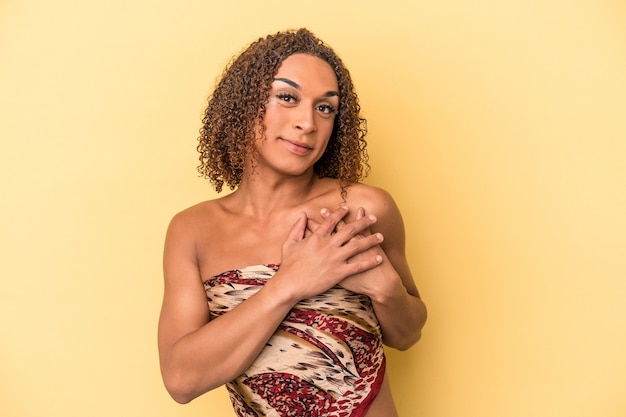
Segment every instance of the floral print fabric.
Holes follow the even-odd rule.
[[[268,416],[273,417],[363,417],[379,390],[385,373],[385,362],[380,328],[369,297],[336,286],[323,294],[299,302],[289,313],[251,366],[241,375],[226,385],[236,414],[240,417]],[[276,264],[267,264],[247,267],[222,273],[204,282],[205,289],[212,318],[225,314],[259,290],[274,274],[280,267]]]

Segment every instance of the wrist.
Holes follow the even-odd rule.
[[[291,309],[294,305],[300,301],[301,297],[298,297],[295,291],[292,291],[290,286],[285,284],[285,282],[281,282],[280,276],[281,275],[279,270],[272,278],[267,281],[263,288],[264,292],[271,300],[271,304],[275,305],[276,308],[282,308]]]
[[[381,284],[375,292],[368,297],[376,304],[385,305],[389,305],[399,303],[408,293],[401,280],[400,276],[394,271],[388,274],[384,274],[379,281]]]

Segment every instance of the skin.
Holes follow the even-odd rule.
[[[323,292],[337,284],[370,297],[383,331],[383,340],[386,345],[403,350],[418,342],[426,317],[426,311],[413,280],[405,256],[404,229],[399,211],[391,197],[383,190],[362,184],[350,184],[345,202],[341,199],[341,189],[337,180],[329,178],[320,179],[313,173],[313,164],[322,156],[331,134],[336,110],[340,109],[337,80],[331,67],[322,59],[297,53],[286,59],[277,72],[264,118],[265,135],[257,140],[257,160],[235,192],[222,198],[201,203],[178,214],[173,218],[167,233],[164,254],[165,291],[159,325],[159,349],[162,375],[167,389],[176,401],[184,403],[233,379],[245,371],[257,356],[289,310],[300,300]],[[202,281],[220,273],[235,268],[266,263],[281,263],[281,268],[261,290],[227,314],[211,320]],[[367,417],[397,416],[388,382],[386,377],[383,387],[368,412]]]

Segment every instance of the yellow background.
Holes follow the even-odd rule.
[[[369,142],[373,172],[366,182],[389,189],[405,215],[411,267],[431,313],[422,341],[408,352],[389,351],[390,371],[398,406],[404,417],[620,417],[626,414],[626,7],[621,0],[444,0],[296,2],[292,1],[4,0],[0,3],[0,269],[0,416],[229,416],[233,414],[223,387],[183,407],[171,401],[162,386],[157,363],[156,326],[162,288],[161,251],[166,224],[176,211],[216,194],[196,174],[196,139],[206,98],[227,59],[256,37],[283,29],[307,26],[337,49],[352,72],[370,128]]]

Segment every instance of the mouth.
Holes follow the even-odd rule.
[[[299,154],[303,154],[307,153],[313,149],[313,148],[308,145],[304,143],[301,143],[281,138],[282,141],[285,142],[288,148],[295,153]]]

